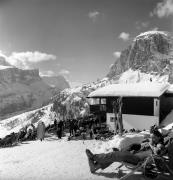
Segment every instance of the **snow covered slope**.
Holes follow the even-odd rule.
[[[55,117],[55,113],[52,110],[52,104],[50,104],[48,105],[43,107],[35,110],[20,114],[4,120],[0,121],[0,138],[2,138],[9,134],[13,132],[19,132],[19,130],[27,125],[31,124],[32,122],[36,127],[39,120],[42,120],[45,124],[47,126],[53,123]]]

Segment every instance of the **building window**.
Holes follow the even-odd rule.
[[[91,98],[89,99],[90,101],[90,105],[99,105],[100,104],[99,99],[100,98]]]
[[[123,100],[122,113],[125,114],[142,115],[144,115],[153,116],[154,112],[154,108],[153,107],[154,103],[153,98],[147,97],[127,97],[123,98]]]
[[[100,107],[100,111],[106,111],[106,105],[105,104],[101,104]]]
[[[106,104],[106,98],[101,98],[101,104]]]

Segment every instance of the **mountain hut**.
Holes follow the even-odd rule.
[[[115,130],[115,116],[113,111],[113,107],[114,103],[113,103],[117,98],[122,97],[122,111],[123,127],[128,130],[133,128],[141,130],[150,128],[150,126],[155,124],[159,125],[166,116],[170,113],[173,108],[173,86],[171,86],[167,83],[163,83],[145,82],[146,83],[116,84],[112,84],[98,89],[90,93],[88,97],[90,101],[90,113],[94,114],[98,116],[101,122],[106,122],[110,129]]]

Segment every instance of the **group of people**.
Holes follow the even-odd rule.
[[[75,120],[77,119],[70,119],[69,122],[69,129],[70,137],[82,136],[83,139],[86,139],[87,134],[89,135],[90,139],[93,139],[94,137],[98,132],[97,130],[98,130],[97,122],[93,119],[95,118],[88,118],[87,120],[83,119]]]
[[[150,130],[150,138],[145,140],[142,144],[132,144],[129,148],[124,151],[119,151],[119,150],[115,148],[113,152],[108,153],[94,154],[88,149],[86,149],[86,154],[88,158],[89,165],[91,173],[95,173],[98,169],[104,169],[108,167],[110,165],[115,162],[122,162],[129,163],[135,165],[139,164],[138,163],[143,161],[152,154],[154,154],[160,156],[167,154],[168,154],[169,159],[168,166],[173,172],[173,143],[172,139],[168,136],[164,137],[162,133],[160,133],[160,132],[156,126],[152,126]],[[163,163],[156,159],[156,164],[159,169],[160,166],[162,170],[163,166]],[[145,151],[145,154],[140,152]]]
[[[78,128],[79,130],[78,121],[74,119],[70,119],[69,122],[69,130],[70,136],[76,136],[77,132]]]

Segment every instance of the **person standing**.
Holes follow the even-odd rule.
[[[31,126],[33,130],[32,129],[31,139],[34,140],[35,140],[36,136],[36,129],[34,125],[34,124],[31,123]]]
[[[78,128],[78,124],[76,119],[73,120],[74,125],[73,130],[74,128],[74,134],[76,137],[76,133]]]
[[[94,128],[93,123],[93,119],[91,119],[89,123],[89,129],[90,139],[93,139],[93,134],[94,134],[93,130]]]
[[[57,125],[57,135],[59,139],[61,139],[63,130],[63,121],[61,119]]]
[[[73,119],[70,119],[69,126],[70,136],[73,136],[74,132],[74,124]]]
[[[56,131],[57,127],[57,119],[55,117],[54,124],[54,128]]]
[[[40,121],[39,122],[37,128],[37,139],[41,140],[40,141],[44,140],[45,134],[45,126],[44,122]]]

